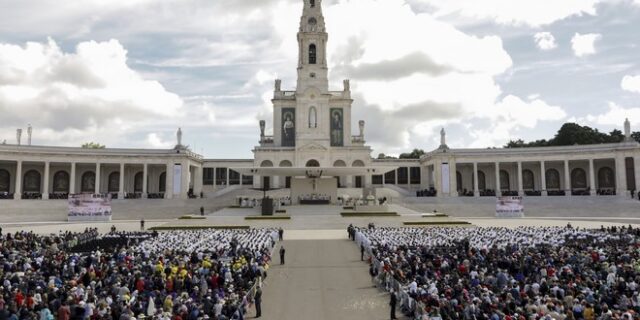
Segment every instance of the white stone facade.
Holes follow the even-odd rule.
[[[630,126],[627,120],[624,125],[625,139],[622,143],[578,146],[502,149],[451,149],[446,145],[444,129],[441,133],[441,146],[418,159],[411,160],[393,159],[371,159],[371,149],[365,145],[363,121],[352,128],[352,101],[349,81],[345,80],[340,91],[330,91],[328,85],[328,70],[326,56],[327,35],[320,0],[305,0],[298,35],[298,77],[295,90],[283,91],[280,80],[276,80],[273,100],[273,135],[265,135],[266,121],[260,121],[260,145],[254,147],[254,159],[205,159],[181,146],[181,130],[177,136],[177,148],[166,150],[138,149],[91,149],[59,147],[0,145],[0,198],[20,199],[27,196],[42,199],[61,198],[70,193],[111,193],[119,199],[157,197],[170,199],[211,194],[228,186],[288,187],[290,180],[286,177],[243,176],[232,169],[263,167],[390,167],[397,168],[383,175],[353,176],[338,177],[340,187],[396,186],[423,195],[422,191],[431,190],[437,197],[490,196],[503,193],[529,196],[572,195],[609,195],[628,196],[629,191],[640,189],[640,145],[630,138]],[[337,110],[340,117],[336,120],[333,113]],[[287,124],[287,111],[292,117]]]

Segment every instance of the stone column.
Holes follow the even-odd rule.
[[[15,185],[14,192],[14,199],[16,200],[20,200],[22,195],[22,160],[17,160],[16,171]]]
[[[458,196],[457,175],[457,165],[455,160],[451,159],[449,162],[450,168],[449,174],[450,184],[450,191],[449,196],[452,197],[456,197]]]
[[[548,193],[546,187],[546,174],[545,161],[543,160],[544,161],[540,161],[540,166],[541,180],[540,178],[541,184],[540,188],[541,190],[541,195],[544,196],[548,196]]]
[[[385,186],[386,184],[386,174],[382,174],[382,185]]]
[[[188,193],[190,185],[191,168],[188,162],[183,162],[182,164],[181,162],[182,168],[181,183],[181,187],[180,194],[179,198],[184,199],[188,199]]]
[[[125,168],[125,164],[120,162],[119,186],[118,193],[118,199],[124,199],[124,182]]]
[[[478,178],[478,164],[479,163],[475,162],[473,164],[473,175],[474,181],[473,185],[474,197],[478,197],[480,196]]]
[[[634,195],[637,199],[638,197],[638,193],[640,190],[640,155],[636,155],[636,156],[634,159],[634,167],[635,179],[636,189],[635,191],[636,195]]]
[[[411,167],[407,167],[407,186],[410,187],[411,185]]]
[[[166,164],[166,171],[165,192],[165,199],[172,199],[173,197],[173,167],[174,166],[172,162],[170,162]]]
[[[49,184],[50,166],[50,162],[46,161],[45,163],[44,172],[44,177],[43,182],[44,182],[43,186],[42,199],[44,200],[48,200],[49,198]]]
[[[618,155],[615,159],[615,164],[617,176],[616,179],[616,195],[623,197],[627,196],[628,191],[627,188],[625,159],[622,155]]]
[[[217,185],[216,172],[217,171],[215,167],[211,170],[213,170],[213,189],[215,190],[217,189]],[[255,188],[255,182],[253,187]]]
[[[226,187],[229,187],[230,176],[230,172],[229,168],[226,168]],[[270,183],[271,181],[272,180],[274,179],[270,179]]]
[[[443,196],[442,183],[442,178],[441,165],[440,161],[436,161],[438,162],[434,162],[434,170],[433,174],[434,178],[434,186],[437,192],[437,197],[441,197]]]
[[[346,178],[346,187],[349,188],[353,188],[354,184],[354,176],[352,175],[347,175]]]
[[[564,160],[564,174],[565,178],[564,188],[566,195],[567,196],[571,196],[571,184],[570,173],[569,160]]]
[[[199,197],[201,192],[203,191],[203,166],[198,166],[200,167],[196,167],[195,171],[194,192],[197,197]],[[242,181],[242,175],[240,175],[240,181]]]
[[[522,163],[523,162],[519,161],[517,163],[517,168],[518,172],[517,173],[518,193],[519,196],[524,196],[523,184],[522,167]]]
[[[70,173],[69,192],[71,194],[75,194],[76,192],[76,186],[75,188],[76,182],[76,163],[74,162],[71,163]]]
[[[148,165],[149,164],[145,163],[143,165],[143,172],[142,191],[142,198],[147,198],[148,196]]]
[[[363,177],[364,179],[363,184],[364,182],[364,187],[366,187],[368,188],[372,186],[372,175],[369,173],[368,173]]]
[[[590,195],[596,195],[596,185],[595,181],[594,164],[594,159],[589,159],[589,171],[590,191]]]
[[[500,169],[499,162],[495,162],[494,166],[495,168],[495,192],[498,197],[502,195],[502,193],[500,183]]]
[[[394,172],[395,177],[394,184],[394,185],[398,186],[396,185],[399,185],[398,176],[398,169],[395,169]]]
[[[100,168],[101,170],[101,165],[98,161],[96,164],[95,181],[95,185],[94,189],[95,189],[94,193],[96,194],[100,194],[100,188],[101,178],[100,180],[101,175]]]

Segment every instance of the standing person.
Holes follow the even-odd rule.
[[[145,222],[143,217],[140,221],[140,227],[141,231],[144,231],[145,229]]]
[[[64,301],[59,308],[57,312],[57,319],[60,320],[68,320],[70,319],[71,311],[69,306],[68,306],[66,301]]]
[[[279,249],[280,259],[280,263],[281,265],[285,264],[285,250],[284,246],[281,246],[280,251]]]
[[[200,208],[200,212],[201,216],[204,216],[204,208],[202,205]]]
[[[364,259],[364,255],[365,249],[362,243],[361,242],[360,249],[361,257],[361,261],[365,260]]]
[[[284,230],[281,228],[280,227],[278,231],[279,237],[279,241],[283,241],[283,236]]]
[[[390,319],[397,319],[395,314],[397,301],[397,297],[395,292],[393,289],[390,294],[390,309],[391,307],[390,314]]]
[[[262,293],[261,288],[259,285],[255,293],[254,300],[256,312],[256,314],[255,318],[257,318],[261,317],[261,299]]]

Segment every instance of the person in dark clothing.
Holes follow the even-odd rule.
[[[143,217],[140,221],[140,228],[143,232],[145,229],[145,222]]]
[[[280,251],[279,249],[280,259],[280,263],[281,265],[285,264],[285,250],[284,246],[281,246]]]
[[[389,301],[390,309],[390,319],[397,319],[395,314],[397,301],[397,296],[395,292],[395,291],[392,290],[390,294],[390,303]]]
[[[365,249],[363,245],[364,244],[361,244],[360,249],[361,257],[361,261],[365,260],[364,259],[364,255]]]
[[[255,293],[254,300],[256,312],[256,314],[255,318],[257,318],[261,317],[261,300],[262,292],[260,287],[257,287],[257,289]]]
[[[279,236],[279,240],[282,241],[283,241],[283,236],[284,230],[281,228],[279,228],[278,232]]]
[[[200,212],[201,216],[204,216],[204,207],[201,206],[200,208]]]

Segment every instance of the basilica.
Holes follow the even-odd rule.
[[[176,146],[171,149],[91,149],[23,144],[20,131],[14,144],[0,144],[0,200],[43,200],[66,199],[70,193],[109,194],[115,199],[185,199],[190,197],[211,196],[226,188],[291,189],[292,195],[316,193],[339,195],[341,189],[362,190],[364,194],[386,187],[398,190],[408,196],[457,197],[493,197],[501,195],[518,195],[530,197],[565,196],[630,196],[640,185],[640,145],[631,139],[629,121],[624,122],[625,139],[621,143],[571,146],[501,149],[461,149],[446,145],[446,130],[441,131],[441,145],[418,159],[373,159],[371,149],[366,143],[366,122],[351,117],[352,101],[349,80],[344,80],[341,88],[330,90],[328,83],[327,42],[328,38],[320,0],[305,0],[297,36],[298,44],[297,81],[293,90],[285,90],[280,80],[274,80],[272,135],[266,135],[266,120],[259,121],[259,144],[253,148],[254,159],[206,159],[181,144],[182,131],[177,132]]]

